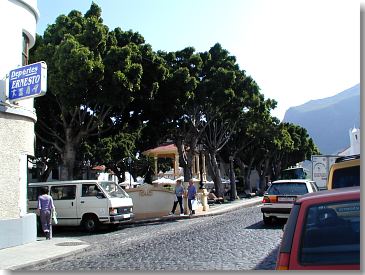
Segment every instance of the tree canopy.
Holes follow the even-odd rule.
[[[37,143],[36,155],[49,169],[61,164],[63,180],[77,177],[82,161],[90,160],[92,164],[105,164],[121,177],[126,168],[125,159],[132,157],[138,171],[148,171],[149,162],[138,157],[142,151],[170,139],[177,145],[186,182],[192,175],[193,158],[198,149],[207,157],[209,170],[219,196],[224,192],[220,171],[221,159],[230,164],[230,178],[233,185],[235,181],[235,170],[248,179],[247,170],[256,169],[263,180],[267,175],[274,179],[280,169],[308,158],[319,151],[303,127],[287,123],[280,123],[277,118],[271,116],[270,111],[276,107],[276,100],[265,98],[255,80],[239,67],[235,57],[217,43],[205,52],[196,52],[192,46],[173,52],[153,51],[152,46],[146,43],[142,35],[131,30],[124,31],[119,27],[111,30],[103,24],[100,7],[92,3],[90,9],[84,14],[74,10],[67,15],[61,15],[45,31],[43,36],[37,36],[36,43],[31,52],[31,62],[46,61],[48,68],[48,91],[46,95],[35,100],[38,119],[36,126]]]
[[[86,141],[100,142],[97,138],[114,136],[114,144],[124,136],[120,133],[127,128],[133,131],[143,126],[139,119],[143,117],[143,108],[152,100],[158,86],[159,80],[164,78],[165,72],[162,59],[153,52],[151,46],[146,44],[142,36],[131,31],[124,32],[119,28],[109,32],[108,26],[102,25],[101,10],[94,2],[84,16],[79,11],[71,11],[68,16],[60,15],[54,24],[48,26],[43,37],[37,37],[37,42],[32,51],[32,60],[44,60],[48,66],[48,90],[47,95],[34,101],[38,116],[36,127],[37,140],[42,147],[52,147],[64,168],[62,178],[69,179],[73,178],[77,157],[80,162],[80,145]]]

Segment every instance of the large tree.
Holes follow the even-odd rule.
[[[165,71],[162,65],[162,60],[155,55],[150,46],[146,44],[142,36],[131,31],[123,32],[120,28],[110,31],[102,22],[100,7],[93,3],[88,11],[83,15],[77,11],[71,11],[68,16],[62,15],[57,18],[55,23],[48,26],[43,37],[38,37],[37,43],[32,52],[33,61],[44,60],[48,65],[48,90],[47,95],[35,100],[38,118],[36,126],[37,143],[41,143],[43,147],[51,147],[59,154],[63,168],[61,178],[66,179],[73,179],[77,158],[82,157],[78,153],[81,145],[84,141],[93,137],[101,137],[106,133],[116,135],[132,117],[139,118],[141,106],[146,105],[158,88],[158,80],[163,77]],[[138,129],[140,123],[134,121]]]
[[[251,98],[248,105],[243,109],[241,113],[235,113],[235,117],[237,122],[237,127],[222,154],[226,162],[229,162],[230,166],[229,173],[231,184],[231,200],[235,199],[237,195],[235,183],[236,182],[235,167],[240,173],[240,175],[243,179],[244,189],[250,189],[251,187],[248,183],[251,169],[254,165],[256,154],[255,152],[261,139],[262,134],[266,132],[265,125],[266,122],[271,119],[270,111],[276,106],[276,101],[271,99],[265,99],[263,94],[259,93],[259,87],[253,79],[247,78],[245,85],[245,90],[250,91]]]
[[[170,53],[162,52],[158,54],[165,59],[169,72],[168,76],[162,85],[157,97],[157,103],[155,107],[155,111],[160,114],[160,128],[164,129],[165,137],[173,140],[178,149],[180,159],[179,163],[183,167],[185,181],[188,181],[192,176],[192,166],[194,154],[196,153],[196,147],[202,132],[203,127],[201,106],[197,94],[197,87],[201,79],[201,73],[203,62],[199,54],[195,53],[195,49],[190,46],[182,50]]]
[[[166,60],[169,71],[168,77],[159,90],[160,102],[170,103],[163,108],[159,107],[167,115],[162,117],[161,123],[166,131],[166,135],[173,139],[179,150],[180,162],[184,169],[185,180],[192,177],[192,162],[198,143],[202,143],[207,154],[208,164],[217,192],[221,196],[224,192],[219,173],[219,168],[217,162],[217,154],[229,140],[229,136],[234,132],[237,119],[245,109],[251,106],[254,95],[258,95],[258,89],[252,89],[249,84],[254,82],[250,77],[246,76],[244,71],[240,70],[235,58],[231,55],[217,43],[208,52],[195,53],[195,49],[188,47],[181,51],[171,53],[159,52],[160,56]]]

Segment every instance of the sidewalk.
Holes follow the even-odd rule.
[[[2,249],[0,249],[0,275],[2,270],[14,270],[47,262],[51,260],[60,259],[70,255],[76,254],[87,249],[91,245],[75,238],[64,238],[56,237],[46,241],[45,238],[37,238],[38,241],[18,246]],[[247,199],[242,199],[227,203],[211,205],[207,212],[204,211],[192,216],[166,216],[159,218],[130,222],[130,224],[137,224],[180,219],[198,218],[204,216],[209,216],[221,214],[229,212],[241,207],[247,207],[261,203],[263,197],[255,197]]]

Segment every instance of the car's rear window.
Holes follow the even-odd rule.
[[[306,220],[304,225],[301,246],[299,253],[299,262],[303,265],[327,265],[350,264],[360,264],[360,202],[358,201],[347,201],[339,203],[325,204],[318,205],[308,208]]]
[[[354,167],[349,167],[340,169],[336,169],[333,174],[333,181],[332,188],[338,188],[356,186],[360,186],[360,166],[352,166]]]
[[[297,182],[289,182],[287,183],[273,183],[267,191],[268,196],[269,195],[302,195],[308,193],[308,190],[305,183]]]

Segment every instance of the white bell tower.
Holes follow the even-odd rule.
[[[355,125],[354,128],[349,130],[350,140],[350,155],[360,154],[360,129],[356,128],[355,129]]]

